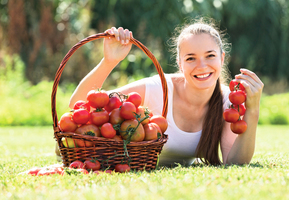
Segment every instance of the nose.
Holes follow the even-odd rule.
[[[205,60],[201,58],[197,60],[196,67],[199,68],[205,68],[206,66]]]

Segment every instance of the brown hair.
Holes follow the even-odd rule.
[[[180,44],[184,36],[188,34],[198,34],[205,33],[210,35],[216,42],[220,48],[221,53],[225,51],[225,61],[221,71],[221,75],[218,80],[214,91],[212,96],[209,101],[209,110],[206,114],[205,119],[203,123],[202,134],[200,140],[198,144],[196,153],[196,157],[200,158],[202,162],[207,164],[218,165],[222,163],[219,157],[219,148],[224,122],[222,115],[223,115],[223,100],[221,88],[221,83],[226,84],[230,77],[229,72],[226,65],[228,61],[228,53],[230,49],[230,44],[226,42],[224,38],[224,34],[219,31],[212,19],[199,18],[195,22],[185,26],[182,28],[177,28],[176,31],[177,36],[173,38],[173,42],[174,52],[176,57],[176,61],[178,60]]]

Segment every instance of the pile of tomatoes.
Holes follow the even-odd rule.
[[[102,90],[96,89],[98,90],[92,90],[88,92],[86,101],[80,100],[75,103],[72,111],[63,114],[60,119],[58,124],[61,131],[64,132],[72,132],[78,134],[82,134],[117,140],[128,140],[132,142],[137,142],[153,140],[160,138],[162,134],[166,131],[168,124],[166,119],[160,115],[153,115],[148,108],[141,106],[142,98],[137,92],[132,92],[127,95],[115,92],[109,94]],[[94,145],[92,142],[79,139],[63,138],[63,143],[65,147],[73,148],[76,147],[91,147]]]
[[[247,128],[247,124],[243,119],[244,114],[245,116],[246,109],[244,105],[244,103],[246,100],[246,95],[244,86],[240,83],[239,84],[236,80],[232,80],[229,85],[230,90],[229,99],[231,103],[231,104],[228,109],[226,109],[223,113],[223,117],[226,121],[231,123],[230,127],[232,131],[233,132],[237,134],[241,134],[245,132]]]

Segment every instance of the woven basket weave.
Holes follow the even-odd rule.
[[[111,168],[113,169],[116,164],[120,163],[123,157],[114,155],[124,154],[123,141],[118,141],[104,138],[72,133],[61,132],[57,125],[58,123],[58,119],[56,109],[56,94],[61,75],[67,62],[74,52],[83,45],[91,41],[112,36],[106,33],[100,33],[98,34],[92,35],[82,40],[73,46],[63,59],[56,73],[51,96],[51,104],[54,132],[54,136],[58,144],[64,166],[69,166],[73,161],[78,160],[83,161],[87,159],[95,158],[103,162],[104,167]],[[162,137],[156,140],[137,142],[132,142],[127,145],[127,149],[131,160],[130,164],[131,170],[152,170],[156,168],[158,157],[164,145],[167,141],[167,135],[162,134]],[[131,37],[130,42],[131,42],[142,50],[153,62],[161,79],[163,92],[163,109],[162,114],[165,118],[167,114],[168,97],[167,92],[167,83],[162,69],[159,63],[152,53],[141,43],[137,40]],[[62,142],[63,138],[79,139],[90,144],[89,147],[69,148],[64,146]]]

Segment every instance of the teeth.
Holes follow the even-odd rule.
[[[196,75],[197,78],[205,78],[209,76],[211,74],[209,73],[210,74],[200,75]]]

